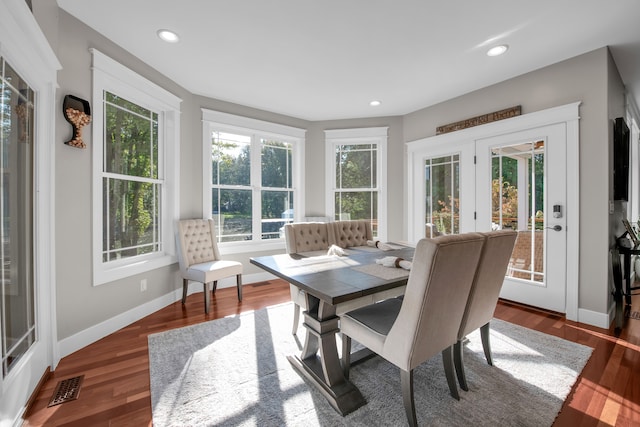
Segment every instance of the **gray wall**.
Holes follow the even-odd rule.
[[[63,67],[58,76],[59,87],[55,103],[61,106],[64,95],[70,94],[92,101],[91,48],[95,48],[174,94],[182,99],[180,157],[181,178],[180,193],[180,218],[202,216],[202,119],[201,108],[205,108],[296,127],[308,129],[306,143],[306,215],[324,215],[324,130],[355,127],[389,126],[389,169],[395,171],[389,178],[389,188],[402,185],[402,119],[398,117],[312,123],[299,119],[191,94],[184,89],[57,7],[52,0],[35,0],[34,13]],[[71,129],[61,112],[56,112],[56,134],[52,141],[55,146],[56,166],[55,176],[56,186],[56,273],[57,327],[58,339],[63,339],[173,291],[182,285],[176,265],[156,270],[98,286],[92,286],[92,163],[91,150],[100,145],[91,139],[91,124],[83,129],[83,138],[88,148],[84,150],[73,148],[62,143],[71,137]],[[403,213],[396,208],[389,218],[399,218],[389,229],[389,237],[401,238]],[[244,263],[246,274],[263,272],[249,263],[249,258],[256,253],[226,256]],[[401,192],[389,194],[389,206],[402,206]],[[143,293],[138,289],[141,278],[148,278],[148,290]]]
[[[608,273],[609,223],[608,202],[612,194],[610,182],[611,132],[608,120],[610,116],[608,105],[624,106],[624,99],[620,91],[620,79],[606,47],[538,70],[404,116],[404,137],[407,142],[434,135],[438,126],[520,104],[524,114],[574,102],[581,101],[579,130],[580,134],[580,203],[579,308],[606,314],[608,308]]]
[[[202,211],[201,107],[306,129],[305,191],[307,216],[325,214],[324,147],[324,129],[389,126],[388,175],[388,237],[393,240],[406,238],[405,219],[405,142],[434,135],[437,126],[514,105],[522,105],[523,114],[582,100],[580,127],[580,307],[604,314],[608,307],[608,252],[612,223],[608,210],[608,201],[612,194],[609,177],[611,146],[610,118],[622,115],[618,111],[622,105],[620,79],[607,49],[601,49],[401,117],[366,118],[312,123],[295,118],[193,95],[55,6],[54,0],[34,0],[34,13],[63,66],[58,81],[57,105],[61,105],[63,96],[69,94],[91,100],[91,56],[88,49],[95,48],[178,96],[182,98],[180,216],[199,217]],[[71,136],[70,127],[59,111],[56,121],[55,149],[56,163],[55,179],[57,328],[59,339],[63,339],[177,289],[181,282],[175,265],[96,287],[92,286],[91,173],[91,151],[97,144],[91,140],[91,125],[85,128],[85,138],[88,148],[82,151],[62,144]],[[248,263],[249,254],[230,256],[244,263],[247,275],[261,271]],[[148,292],[138,291],[141,277],[148,278]]]
[[[108,284],[97,286],[92,286],[92,150],[101,148],[100,142],[91,140],[92,126],[88,125],[83,130],[83,138],[87,145],[87,149],[77,149],[64,144],[71,136],[71,126],[64,120],[61,109],[56,112],[56,133],[52,143],[55,147],[55,159],[56,277],[57,325],[58,339],[63,339],[174,290],[179,282],[176,267],[171,266]],[[93,104],[92,93],[91,55],[88,48],[96,48],[183,99],[183,106],[188,110],[192,102],[192,95],[81,23],[64,11],[58,10],[57,43],[53,47],[63,68],[58,74],[59,87],[56,96],[56,105],[62,105],[62,99],[67,93],[88,100]],[[181,140],[188,141],[198,137],[197,130],[186,126],[181,126]],[[142,277],[148,278],[148,291],[143,293],[138,289]],[[36,11],[39,4],[33,4]]]

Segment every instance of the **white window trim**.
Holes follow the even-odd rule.
[[[202,108],[203,128],[203,218],[211,218],[211,178],[212,174],[211,155],[211,132],[216,131],[245,134],[257,134],[293,144],[292,145],[293,168],[292,173],[292,188],[294,192],[294,221],[300,221],[303,217],[305,203],[304,194],[305,182],[304,177],[305,140],[306,130],[298,128],[221,112]],[[256,242],[255,240],[243,242],[227,242],[217,244],[223,254],[246,253],[255,251],[280,250],[285,247],[283,239],[269,239]]]
[[[332,221],[335,216],[335,208],[334,197],[336,186],[335,150],[338,145],[355,144],[376,144],[378,152],[377,159],[378,208],[378,234],[377,238],[383,241],[387,241],[387,161],[388,127],[373,127],[371,128],[361,128],[330,130],[325,130],[325,174],[326,180],[325,184],[326,192],[326,214]]]
[[[105,55],[95,49],[89,49],[93,57],[93,128],[92,139],[94,143],[93,158],[93,286],[100,285],[176,263],[174,227],[179,215],[179,173],[180,109],[181,99]],[[162,204],[162,253],[141,256],[105,263],[102,260],[103,231],[102,226],[103,217],[102,182],[104,131],[104,113],[103,94],[105,90],[158,113],[162,118],[161,144],[164,161],[164,182],[161,196]]]

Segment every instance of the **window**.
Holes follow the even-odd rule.
[[[442,156],[425,159],[424,173],[425,181],[425,225],[425,237],[431,238],[441,234],[458,234],[460,230],[460,217],[459,213],[460,197],[460,154],[455,154]]]
[[[219,243],[228,248],[247,246],[247,242],[251,240],[252,248],[258,241],[263,247],[275,242],[278,247],[282,246],[282,226],[301,217],[304,204],[299,188],[303,188],[303,175],[300,168],[304,160],[304,130],[208,110],[203,110],[204,126],[203,130],[205,170],[204,216],[213,218],[216,224],[216,234]]]
[[[174,263],[175,251],[173,224],[178,217],[178,169],[179,99],[97,51],[92,49],[94,74],[93,139],[98,149],[93,150],[94,162],[93,207],[101,215],[94,215],[94,284],[101,284]]]
[[[325,186],[328,190],[326,203],[328,216],[337,220],[370,220],[374,237],[386,239],[386,223],[385,219],[386,205],[386,195],[384,186],[386,182],[386,159],[387,127],[375,128],[332,130],[325,131],[326,147],[327,182]]]

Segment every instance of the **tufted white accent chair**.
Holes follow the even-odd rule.
[[[189,280],[203,283],[204,293],[205,313],[209,313],[210,300],[209,283],[213,282],[213,292],[215,292],[218,280],[236,275],[238,300],[242,302],[242,277],[243,267],[240,262],[234,261],[222,260],[216,243],[215,226],[214,221],[210,219],[189,219],[177,221],[176,241],[178,250],[178,258],[181,274],[183,278],[183,292],[182,303],[185,304]]]
[[[371,224],[370,220],[348,220],[346,221],[338,221],[328,224],[329,234],[329,239],[335,244],[343,248],[362,246],[366,246],[368,240],[373,240]]]

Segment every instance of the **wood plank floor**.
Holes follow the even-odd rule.
[[[210,315],[204,315],[202,293],[191,295],[184,307],[179,301],[92,344],[62,359],[55,371],[41,389],[24,422],[24,426],[151,426],[151,412],[147,334],[194,324],[289,301],[289,284],[279,280],[244,285],[242,303],[237,301],[235,288],[219,289],[213,297]],[[594,352],[565,403],[554,425],[559,426],[623,426],[640,425],[640,319],[628,319],[618,338],[612,329],[606,330],[566,321],[563,316],[505,302],[500,302],[494,314],[497,318],[593,347]],[[47,406],[58,381],[80,375],[85,375],[79,399],[49,408]],[[640,295],[633,300],[632,312],[640,312]]]

